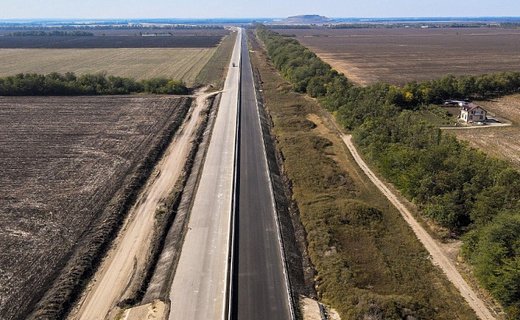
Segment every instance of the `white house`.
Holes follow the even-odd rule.
[[[461,106],[459,118],[466,123],[483,122],[486,120],[487,115],[487,111],[485,110],[481,107],[473,103],[468,103]]]

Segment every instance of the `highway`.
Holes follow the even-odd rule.
[[[240,70],[239,66],[242,32],[240,29],[234,48],[213,130],[193,204],[188,224],[188,228],[170,292],[171,305],[169,319],[195,320],[206,319],[223,319],[226,313],[228,276],[228,262],[231,214],[233,205],[233,191],[235,168],[236,144],[239,80]]]
[[[288,291],[276,217],[274,198],[269,173],[261,128],[253,77],[247,43],[246,33],[244,31],[242,43],[241,78],[241,102],[240,107],[238,211],[236,215],[235,246],[235,271],[233,289],[234,294],[232,311],[233,319],[247,320],[280,319],[288,320],[292,318]]]
[[[228,319],[253,320],[257,319],[288,320],[293,318],[272,188],[269,173],[261,128],[260,119],[247,43],[246,33],[240,29],[227,76],[222,97],[188,224],[188,228],[170,292],[171,307],[169,319]]]

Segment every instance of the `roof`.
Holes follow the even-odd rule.
[[[483,108],[478,105],[473,103],[468,103],[470,104],[466,104],[461,107],[462,110],[467,111],[471,111],[476,109],[479,108],[485,111]]]

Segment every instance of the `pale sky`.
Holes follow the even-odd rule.
[[[222,0],[218,1],[204,0],[0,0],[0,19],[51,18],[170,18],[232,18],[283,17],[302,14],[318,14],[330,17],[399,17],[492,16],[520,16],[520,0],[339,0]]]

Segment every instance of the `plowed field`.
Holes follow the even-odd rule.
[[[0,97],[0,319],[25,318],[25,313],[36,302],[61,270],[75,249],[92,229],[110,214],[117,191],[122,188],[128,188],[128,182],[143,173],[142,162],[152,153],[156,153],[158,147],[171,133],[173,122],[181,120],[190,101],[186,98],[160,97],[39,97],[35,98],[15,97]]]
[[[315,52],[326,62],[355,82],[364,85],[380,81],[396,84],[434,79],[450,74],[458,75],[492,73],[502,71],[520,71],[520,30],[516,29],[483,28],[473,29],[454,28],[438,29],[408,29],[404,28],[388,29],[345,29],[333,30],[329,29],[275,30],[284,34],[293,35],[303,44]]]

